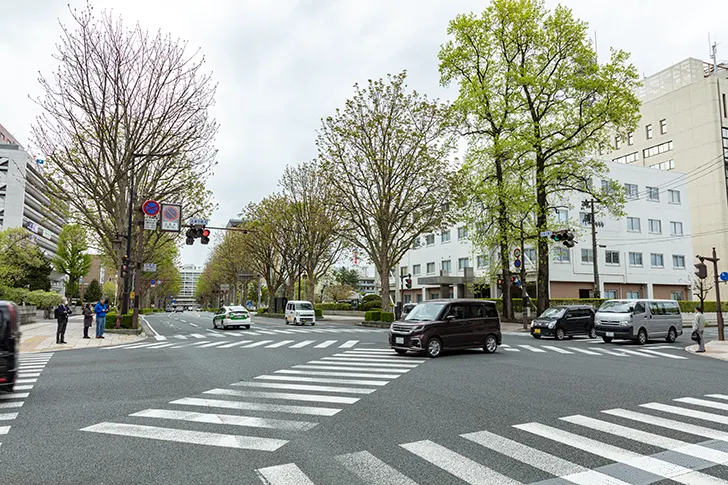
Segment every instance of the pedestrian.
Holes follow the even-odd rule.
[[[94,308],[94,311],[96,315],[96,339],[104,339],[105,337],[103,336],[105,328],[106,320],[106,315],[108,311],[108,306],[107,301],[103,299],[97,303]]]
[[[67,304],[67,299],[64,298],[59,306],[55,310],[55,317],[57,321],[57,325],[56,344],[66,344],[65,337],[65,333],[68,321],[68,317],[71,313],[71,311]]]
[[[699,306],[695,310],[695,314],[692,326],[693,333],[697,334],[698,340],[698,348],[696,352],[705,352],[704,341],[704,337],[705,317],[703,313],[703,309]]]
[[[94,310],[92,308],[90,303],[87,303],[84,308],[83,312],[84,318],[84,332],[83,339],[90,339],[88,333],[89,329],[92,325],[93,321]]]

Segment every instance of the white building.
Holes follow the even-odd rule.
[[[690,291],[693,253],[691,238],[690,210],[684,174],[632,165],[609,162],[610,178],[624,185],[628,196],[624,218],[597,217],[605,226],[598,229],[598,262],[602,297],[613,298],[662,298],[691,299]],[[403,302],[467,296],[473,283],[479,296],[500,296],[493,279],[500,267],[491,269],[491,264],[498,266],[498,258],[492,258],[475,251],[468,238],[468,229],[460,224],[438,234],[427,234],[420,238],[420,246],[407,252],[400,265],[400,274],[412,274],[412,289],[401,289]],[[591,238],[591,227],[585,219],[586,210],[581,209],[582,195],[574,194],[570,201],[571,209],[560,209],[557,213],[557,226],[554,230],[573,229],[578,243],[571,249],[555,242],[550,252],[550,294],[552,298],[588,298],[593,290],[593,254]],[[525,250],[529,295],[536,296],[536,245],[527,243]]]
[[[194,297],[197,283],[205,267],[192,265],[180,265],[179,268],[181,279],[181,284],[180,293],[176,296],[177,303],[190,303],[194,302]]]

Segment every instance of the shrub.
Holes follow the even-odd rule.
[[[117,312],[111,312],[106,314],[106,321],[105,328],[112,329],[116,327]],[[121,316],[121,328],[130,329],[132,328],[132,313],[128,313]]]
[[[315,316],[318,317],[323,317],[323,310],[320,308],[315,308]]]
[[[367,311],[375,309],[381,309],[382,305],[382,303],[381,299],[379,300],[372,300],[368,302],[364,303],[360,306],[360,310],[363,311]]]
[[[345,303],[325,303],[314,306],[315,308],[319,308],[322,310],[340,310],[338,311],[347,310],[351,310],[351,304]]]
[[[380,321],[381,311],[379,310],[370,310],[372,311],[367,311],[365,314],[365,321],[369,321],[373,322]]]
[[[257,311],[258,314],[263,314],[268,312],[268,308],[262,308]]]
[[[380,315],[380,321],[389,323],[394,322],[395,318],[395,317],[394,313],[390,312],[381,312]]]
[[[362,300],[362,303],[366,303],[368,302],[377,300],[381,302],[381,296],[376,294],[371,294],[364,296]]]

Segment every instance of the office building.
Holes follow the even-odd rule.
[[[195,292],[198,281],[204,269],[204,267],[193,265],[180,265],[179,268],[181,279],[181,286],[180,291],[176,298],[177,304],[186,303],[194,303]]]

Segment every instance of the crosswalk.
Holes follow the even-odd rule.
[[[586,347],[582,346],[573,346],[522,344],[502,344],[499,348],[506,352],[517,352],[543,354],[544,353],[553,353],[565,355],[613,356],[620,357],[639,357],[649,359],[663,358],[677,360],[684,360],[688,359],[681,347],[677,346],[664,345],[652,346],[648,348],[642,347],[632,346],[632,348],[624,348],[627,346],[600,346],[594,345]],[[675,351],[675,353],[669,353],[668,350]]]
[[[269,339],[259,340],[213,340],[202,339],[189,342],[171,341],[148,341],[102,348],[111,351],[124,351],[145,350],[195,348],[232,350],[262,348],[267,349],[313,349],[320,350],[337,348],[344,349],[353,348],[359,344],[360,340],[297,340],[289,339],[277,341]]]
[[[28,398],[38,378],[54,353],[38,353],[36,354],[21,354],[19,358],[18,371],[13,392],[9,393],[0,393],[0,446],[2,443],[2,437],[10,432],[11,428],[10,423],[16,419],[19,413],[18,411],[25,403],[24,399]]]
[[[312,327],[298,328],[292,327],[284,329],[255,327],[250,330],[224,330],[202,329],[198,332],[186,333],[178,333],[170,336],[160,335],[154,335],[158,341],[173,340],[202,339],[209,338],[244,337],[254,336],[289,335],[328,334],[363,333],[387,333],[388,329],[368,328],[351,328],[347,327],[337,328],[326,327],[322,328],[310,328]]]
[[[312,429],[323,419],[336,415],[344,409],[424,363],[426,359],[414,359],[399,356],[389,349],[348,349],[334,355],[256,377],[248,381],[237,382],[225,388],[213,388],[198,395],[180,398],[158,408],[146,409],[130,414],[125,422],[102,422],[80,429],[86,432],[183,443],[187,444],[272,452],[281,448],[299,433]],[[238,434],[240,426],[249,430],[246,434]],[[220,433],[220,425],[230,432]]]
[[[483,485],[521,485],[526,483],[544,485],[643,485],[666,482],[699,485],[728,485],[724,468],[728,463],[728,394],[708,394],[700,397],[675,398],[672,403],[646,402],[632,409],[616,408],[562,417],[547,423],[529,422],[513,425],[502,434],[482,430],[456,435],[437,441],[426,439],[398,444],[406,452],[404,460],[387,455],[379,457],[374,452],[366,450],[334,456],[329,463],[330,470],[323,470],[319,463],[315,465],[288,463],[256,469],[257,476],[265,485],[313,485],[329,483],[317,477],[331,476],[332,468],[339,476],[349,476],[345,483],[377,485],[419,485],[401,470],[425,468],[432,483]],[[611,462],[603,466],[591,467],[575,462],[575,457],[589,455]]]

